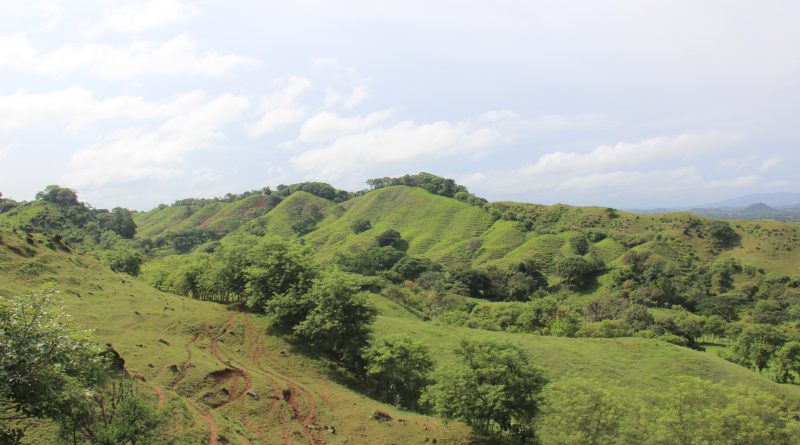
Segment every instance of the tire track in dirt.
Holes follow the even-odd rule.
[[[187,357],[185,361],[181,363],[178,377],[174,380],[170,386],[171,389],[175,389],[182,381],[186,376],[188,369],[190,365],[193,354],[191,347],[191,345],[203,334],[199,332],[194,334],[191,340],[185,344],[185,348],[187,352]]]
[[[239,376],[234,377],[230,391],[230,398],[216,409],[220,409],[240,399],[253,389],[253,379],[251,374],[246,371],[243,367],[237,366],[238,364],[231,356],[226,354],[226,359],[223,359],[218,346],[217,341],[234,327],[238,318],[239,314],[234,313],[230,317],[220,333],[214,334],[208,325],[205,326],[205,334],[209,337],[212,356],[220,362],[230,367],[241,374],[246,382],[243,389],[239,390]]]
[[[257,339],[254,353],[251,358],[256,367],[271,379],[274,383],[274,389],[279,400],[273,403],[273,411],[279,409],[281,399],[288,403],[293,413],[293,418],[299,424],[302,434],[311,445],[324,445],[322,436],[324,432],[318,431],[318,437],[314,437],[314,432],[312,426],[316,418],[316,404],[309,390],[298,383],[284,376],[275,375],[275,373],[267,370],[262,366],[261,361],[267,355],[263,341],[261,337],[256,334]],[[308,405],[308,412],[304,417],[302,413],[302,407],[296,397],[300,393]],[[285,381],[288,385],[288,394],[285,394],[278,385],[278,379]],[[245,317],[248,327],[247,331],[251,336],[255,330],[249,317]],[[284,441],[290,443],[291,439],[287,435],[284,429]]]
[[[292,445],[291,436],[284,419],[280,408],[283,397],[283,393],[280,387],[279,382],[276,378],[264,369],[261,363],[261,359],[265,354],[265,348],[262,340],[258,335],[249,316],[245,316],[245,344],[251,343],[252,345],[252,352],[248,351],[249,358],[261,375],[271,382],[274,395],[273,403],[265,421],[268,422],[270,418],[275,418],[281,428],[284,445]],[[255,343],[252,338],[256,339]]]
[[[246,371],[243,367],[237,366],[237,363],[230,355],[226,354],[227,361],[223,359],[218,346],[217,341],[226,334],[236,325],[236,321],[239,317],[239,313],[232,313],[224,325],[219,333],[214,334],[209,325],[205,325],[204,331],[210,342],[210,349],[213,357],[220,362],[229,366],[241,374],[245,381],[245,387],[239,392],[239,386],[240,378],[237,374],[232,380],[229,399],[214,409],[219,410],[239,400],[253,388],[253,379],[251,374]],[[242,419],[242,426],[251,436],[262,438],[264,437],[256,434],[252,428],[246,425],[245,419]],[[242,436],[247,443],[253,445],[249,438]],[[264,443],[268,442],[264,439]]]
[[[157,409],[160,410],[164,405],[165,400],[165,396],[163,388],[159,386],[157,386],[153,388],[157,395]]]
[[[205,410],[203,416],[209,428],[209,445],[218,445],[218,441],[217,428],[216,423],[210,410]]]

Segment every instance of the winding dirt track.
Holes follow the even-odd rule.
[[[160,386],[156,386],[154,389],[157,395],[157,409],[160,409],[159,410],[164,406],[165,398],[164,390]]]
[[[204,415],[203,415],[209,429],[209,445],[218,445],[218,440],[217,427],[212,414],[211,414],[210,410],[205,410]]]
[[[263,433],[263,429],[273,420],[280,426],[284,445],[292,445],[292,428],[284,417],[283,406],[291,411],[291,418],[295,421],[302,436],[309,445],[323,445],[323,430],[315,431],[314,423],[316,419],[317,406],[312,393],[300,384],[271,370],[264,363],[268,356],[264,342],[248,315],[243,315],[245,336],[244,341],[247,355],[255,369],[251,366],[248,373],[245,365],[239,363],[228,354],[221,352],[218,343],[222,337],[235,327],[241,314],[232,312],[226,321],[214,327],[207,325],[200,331],[194,334],[191,340],[186,343],[187,359],[179,366],[179,374],[169,387],[174,390],[185,378],[191,365],[193,344],[204,337],[209,338],[210,352],[214,358],[236,372],[231,381],[228,400],[215,408],[200,407],[194,401],[190,401],[194,409],[201,413],[209,432],[209,445],[218,445],[219,438],[212,411],[221,409],[240,400],[253,389],[255,379],[263,381],[272,387],[274,395],[270,409],[263,421],[255,425],[243,418],[241,424],[251,437],[257,438],[263,444],[269,443]],[[159,396],[159,407],[163,402],[163,390],[159,386],[156,391]],[[242,435],[244,441],[252,445],[252,440]]]

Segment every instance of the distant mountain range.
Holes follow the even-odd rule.
[[[732,219],[770,219],[800,222],[800,193],[793,193],[785,192],[779,193],[753,194],[714,203],[690,207],[639,209],[632,209],[630,212],[646,214],[655,214],[675,212],[687,212],[710,217]]]

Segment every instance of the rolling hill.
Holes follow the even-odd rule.
[[[324,364],[292,352],[291,346],[280,339],[266,334],[267,322],[265,317],[227,310],[222,305],[197,301],[157,291],[126,275],[111,272],[89,257],[75,253],[43,236],[22,236],[3,230],[0,234],[0,296],[20,295],[45,282],[55,283],[65,310],[79,326],[93,329],[98,342],[110,344],[125,362],[126,370],[141,382],[141,389],[152,393],[153,404],[170,408],[173,414],[172,430],[180,444],[365,443],[420,443],[436,438],[439,443],[465,444],[469,433],[464,426],[456,423],[444,424],[439,420],[379,404],[332,381]],[[28,437],[30,444],[54,442],[47,427]],[[376,410],[389,413],[394,420],[389,422],[370,420]]]
[[[259,193],[228,200],[187,200],[132,215],[138,227],[135,238],[121,242],[129,249],[139,249],[145,260],[143,277],[135,278],[109,270],[99,260],[107,249],[99,240],[74,249],[59,234],[64,225],[32,231],[32,221],[70,221],[67,208],[40,201],[21,204],[0,215],[0,296],[18,295],[47,281],[55,282],[64,306],[78,325],[95,330],[97,341],[111,345],[157,406],[167,406],[173,415],[172,430],[184,444],[349,443],[471,443],[469,427],[398,409],[374,401],[338,382],[329,362],[303,355],[281,338],[268,333],[269,318],[156,290],[146,284],[151,272],[170,272],[195,255],[213,256],[217,251],[254,235],[292,239],[311,251],[320,268],[335,267],[341,255],[354,255],[374,246],[379,235],[393,229],[401,235],[404,255],[427,260],[450,277],[463,270],[511,270],[531,261],[543,272],[548,296],[570,310],[582,310],[586,303],[615,295],[614,281],[630,287],[630,257],[663,259],[667,271],[696,279],[691,273],[706,273],[735,259],[727,290],[789,301],[783,311],[791,312],[797,303],[791,293],[800,274],[800,225],[772,220],[721,220],[685,213],[641,215],[597,207],[548,206],[508,202],[485,203],[442,196],[418,186],[392,185],[347,197],[297,189],[278,198]],[[800,409],[800,385],[777,384],[760,374],[721,358],[715,353],[728,347],[714,344],[707,353],[655,339],[621,335],[616,338],[573,338],[470,328],[425,315],[382,293],[371,293],[369,300],[380,311],[373,328],[376,339],[407,333],[430,347],[438,367],[455,363],[454,348],[461,338],[507,340],[521,346],[552,382],[577,375],[640,393],[657,394],[667,389],[676,375],[694,376],[728,385],[743,385],[777,395],[795,410]],[[580,257],[597,266],[593,282],[582,288],[565,287],[555,265],[563,258]],[[459,302],[503,312],[510,303],[465,298],[462,293]],[[647,309],[658,321],[684,310],[668,303]],[[381,279],[381,286],[416,287],[415,283]],[[754,301],[735,314],[749,324]],[[376,411],[386,412],[393,420],[385,422],[370,419]],[[31,440],[46,440],[51,431],[42,426]],[[84,227],[72,222],[65,228],[78,234]],[[786,332],[796,332],[796,322],[786,322]],[[576,248],[576,238],[586,243],[585,250]]]

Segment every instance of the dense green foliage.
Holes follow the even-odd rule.
[[[533,421],[539,410],[539,393],[545,384],[545,379],[540,370],[532,365],[524,351],[512,344],[481,341],[462,340],[455,353],[459,358],[458,364],[437,371],[436,383],[430,386],[425,395],[425,400],[437,414],[449,418],[462,420],[478,429],[481,433],[494,436],[506,433],[513,435],[522,443],[533,442]]]
[[[669,390],[659,394],[644,394],[634,393],[622,386],[609,387],[591,379],[579,378],[564,379],[547,386],[544,392],[543,414],[537,422],[539,439],[545,444],[712,444],[793,444],[800,433],[800,422],[783,408],[779,400],[769,394],[743,386],[725,387],[720,384],[696,378],[676,377]]]
[[[317,279],[307,294],[301,295],[289,293],[269,301],[266,306],[267,314],[273,315],[279,325],[289,328],[295,337],[313,350],[343,363],[351,368],[358,370],[362,365],[360,360],[362,350],[368,343],[372,322],[376,315],[375,309],[370,306],[365,295],[360,292],[359,284],[352,278],[342,273],[329,273]]]
[[[163,435],[162,426],[165,420],[151,408],[149,404],[136,396],[130,382],[109,380],[105,350],[92,342],[88,331],[79,331],[70,326],[64,314],[53,305],[53,288],[49,287],[20,298],[0,299],[0,417],[3,421],[0,431],[0,439],[5,443],[15,443],[25,435],[22,429],[9,428],[11,421],[29,418],[52,419],[60,425],[60,437],[66,443],[77,445],[86,443],[107,445],[124,443],[137,444],[155,443]]]
[[[386,177],[370,179],[366,181],[372,191],[374,190],[386,187],[399,185],[420,187],[434,194],[447,197],[454,198],[472,205],[483,206],[487,201],[472,194],[468,190],[465,186],[456,184],[454,180],[440,177],[429,173],[421,172],[414,175],[405,175],[395,178]]]
[[[430,382],[434,364],[429,347],[408,335],[398,335],[385,338],[370,345],[365,351],[363,357],[367,364],[365,372],[370,390],[380,399],[399,406],[412,409],[417,408],[421,392]]]

